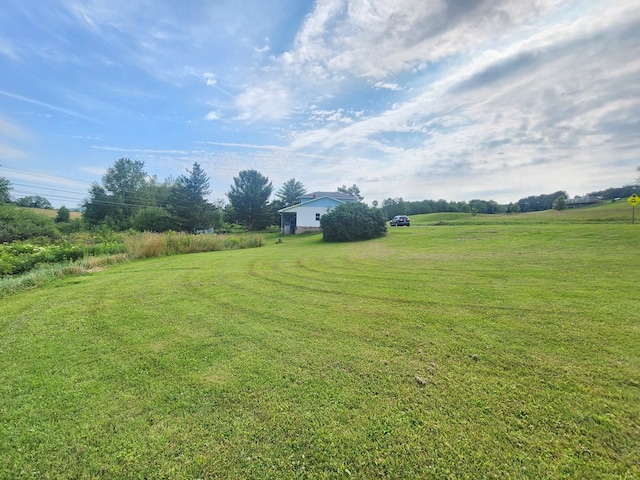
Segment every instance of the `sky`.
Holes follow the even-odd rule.
[[[241,170],[255,169],[271,180],[275,192],[291,177],[302,182],[308,191],[335,191],[338,186],[357,184],[366,203],[388,199],[466,201],[481,199],[506,204],[528,196],[565,190],[571,197],[635,182],[640,164],[640,3],[636,0],[269,0],[45,0],[39,1],[3,0],[0,12],[0,176],[11,180],[13,198],[41,194],[55,206],[77,207],[89,190],[120,157],[143,161],[147,172],[161,180],[180,177],[197,161],[210,178],[212,200],[223,199]]]

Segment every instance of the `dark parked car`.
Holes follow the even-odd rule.
[[[410,219],[408,216],[404,215],[397,215],[392,218],[390,222],[390,226],[410,226]]]

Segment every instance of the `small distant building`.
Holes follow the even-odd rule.
[[[327,213],[337,206],[344,203],[352,203],[360,201],[357,197],[340,192],[325,192],[317,191],[299,197],[300,203],[281,209],[277,212],[281,215],[281,231],[282,235],[298,234],[307,232],[320,231],[320,219],[323,214]]]
[[[576,197],[571,199],[567,199],[566,202],[567,208],[576,208],[583,207],[591,205],[604,203],[603,202],[602,198],[593,196],[586,196],[582,197]]]

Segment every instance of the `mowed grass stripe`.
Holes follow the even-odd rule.
[[[353,244],[326,244],[317,235],[292,238],[257,249],[158,258],[115,266],[91,276],[73,278],[4,299],[0,305],[0,429],[0,478],[305,478],[382,477],[399,478],[632,478],[638,475],[640,407],[637,292],[633,288],[639,262],[636,227],[629,225],[530,225],[464,225],[391,229],[387,238]]]

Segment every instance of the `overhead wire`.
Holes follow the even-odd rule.
[[[150,205],[146,203],[140,203],[113,201],[106,199],[96,199],[90,200],[91,192],[86,194],[70,190],[66,190],[24,182],[11,182],[12,185],[34,189],[59,192],[69,194],[66,196],[52,194],[42,195],[47,199],[49,198],[57,200],[81,203],[87,201],[92,204],[98,206],[102,206],[144,208],[155,206],[164,208],[169,205],[165,202],[155,205]],[[10,168],[0,164],[0,169],[12,171],[24,175],[48,179],[57,178],[61,180],[86,183],[79,180],[57,175],[50,175],[39,172],[27,170]],[[14,191],[14,195],[27,196],[34,196],[32,192]],[[176,206],[190,206],[184,203]],[[77,197],[73,197],[73,195],[82,196],[81,198]],[[124,192],[125,194],[131,192]]]
[[[87,182],[86,180],[82,180],[48,173],[33,171],[34,170],[22,169],[13,167],[9,167],[0,163],[0,170],[7,170],[12,172],[29,176],[38,177],[48,179],[57,179],[79,183],[86,184]]]

